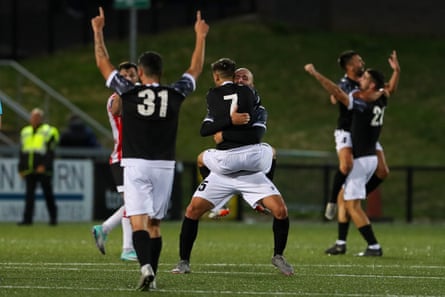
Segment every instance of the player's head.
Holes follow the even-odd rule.
[[[118,68],[120,75],[121,75],[126,79],[134,83],[136,83],[140,80],[139,79],[137,72],[138,69],[136,64],[126,61],[119,64]]]
[[[159,81],[162,75],[163,68],[163,64],[161,55],[155,52],[148,51],[146,52],[145,52],[139,57],[138,61],[139,73],[138,71],[139,76],[142,76],[142,74],[145,76],[156,80]]]
[[[347,74],[351,74],[357,77],[359,77],[363,74],[364,70],[365,63],[360,55],[356,52],[352,50],[348,50],[342,53],[341,53],[338,59],[338,62],[340,66]]]
[[[376,70],[372,69],[366,69],[360,81],[360,86],[362,90],[371,89],[375,90],[376,91],[381,89],[384,88],[385,82],[384,77],[382,73]]]
[[[252,73],[249,69],[245,68],[239,68],[235,70],[234,78],[234,82],[238,84],[246,85],[250,87],[254,87],[254,78]]]
[[[232,60],[228,58],[222,58],[211,64],[212,73],[216,85],[218,85],[225,81],[232,81],[235,73],[236,65],[235,61]]]

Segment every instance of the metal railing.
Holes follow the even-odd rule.
[[[445,186],[440,182],[445,176],[445,166],[440,165],[432,166],[421,166],[408,165],[404,166],[390,166],[390,176],[380,187],[382,191],[382,206],[386,216],[410,223],[419,220],[445,220],[445,201],[442,197]],[[286,153],[278,149],[278,161],[275,174],[274,182],[280,190],[288,205],[289,213],[295,218],[301,218],[308,214],[307,218],[323,218],[324,206],[330,194],[333,175],[337,169],[337,163],[319,159],[315,162],[303,163],[308,161],[306,157],[289,164],[283,160]],[[181,195],[183,201],[179,203],[179,211],[183,211],[183,207],[187,204],[196,188],[198,181],[196,162],[185,161],[181,170]],[[110,151],[102,148],[93,149],[89,148],[68,148],[58,147],[55,154],[61,158],[88,158],[98,162],[108,162]],[[19,153],[19,146],[0,146],[0,158],[17,158]],[[300,151],[305,155],[321,155],[317,151],[313,154],[306,151]],[[302,155],[297,151],[292,151],[290,155]]]
[[[27,79],[45,93],[45,98],[48,100],[55,100],[61,105],[65,107],[72,113],[77,115],[81,118],[95,130],[107,139],[112,139],[112,136],[108,128],[106,128],[93,118],[72,103],[65,97],[53,89],[40,79],[14,60],[0,60],[0,67],[10,67],[23,77]],[[0,89],[0,99],[4,105],[8,107],[13,111],[21,118],[28,121],[29,117],[29,112],[15,100]],[[2,134],[0,140],[6,140],[7,145],[11,143],[11,141],[6,135]],[[18,89],[22,88],[19,84]],[[50,101],[45,104],[48,105]],[[61,112],[58,109],[57,112]]]
[[[445,176],[445,166],[408,166],[390,166],[391,173],[388,181],[384,182],[379,188],[383,197],[381,206],[385,214],[382,218],[373,218],[377,221],[405,220],[408,224],[418,220],[441,221],[445,220],[445,202],[439,194],[443,192],[443,186],[433,181]],[[323,215],[326,202],[330,194],[333,176],[338,167],[335,163],[305,164],[299,163],[291,164],[279,162],[277,164],[274,181],[286,201],[290,215],[294,218],[307,218],[311,219],[318,218],[325,220]],[[183,184],[185,190],[183,205],[187,205],[198,183],[196,162],[183,162],[184,168],[183,175],[187,177]],[[438,175],[432,180],[432,174]]]

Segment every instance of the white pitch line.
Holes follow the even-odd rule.
[[[362,278],[381,278],[404,279],[417,279],[440,280],[445,280],[445,277],[439,276],[409,275],[398,275],[376,274],[348,274],[334,273],[332,274],[328,273],[324,274],[316,273],[309,273],[305,272],[300,276],[305,277],[313,276],[320,277],[339,277]],[[37,271],[35,270],[58,271],[100,271],[115,272],[117,269],[107,268],[94,268],[92,264],[87,267],[63,267],[63,265],[55,265],[58,267],[48,267],[48,265],[36,266],[24,266],[20,265],[16,266],[10,264],[3,267],[4,270],[20,268],[22,270],[30,270]],[[192,274],[203,274],[226,275],[272,275],[276,274],[276,271],[270,272],[250,271],[208,271],[198,271],[194,270]],[[135,262],[135,269],[119,269],[119,271],[126,272],[133,272],[138,270]],[[218,267],[225,266],[227,265],[220,265],[204,264],[196,266],[214,267]],[[167,274],[171,272],[168,270],[163,272]],[[236,265],[229,265],[232,267],[236,267]],[[295,274],[298,276],[298,269]],[[267,267],[272,267],[272,265],[268,265]]]
[[[216,294],[223,295],[250,295],[259,296],[263,295],[284,296],[326,296],[327,292],[302,292],[298,291],[286,292],[279,291],[279,292],[236,291],[196,290],[188,290],[174,289],[170,290],[166,289],[157,289],[153,292],[176,293],[211,296]],[[63,287],[37,286],[0,286],[0,289],[11,289],[56,290],[91,291],[126,291],[130,292],[135,291],[135,289],[125,288],[109,288],[105,289],[101,288],[95,288]],[[442,297],[444,296],[430,295],[399,295],[377,294],[367,294],[359,293],[355,294],[341,293],[329,293],[330,296],[353,297]]]
[[[406,265],[408,266],[397,264],[387,265],[379,264],[375,265],[375,264],[364,265],[360,264],[296,264],[295,267],[308,267],[337,268],[352,268],[356,267],[365,268],[398,268],[421,269],[445,269],[445,265]],[[125,266],[132,263],[126,262],[122,262],[118,263],[116,262],[104,263],[66,262],[68,263],[58,262],[44,262],[40,263],[18,262],[0,262],[0,266],[4,265],[43,266]],[[198,267],[202,266],[207,267],[269,267],[272,265],[270,264],[265,264],[257,263],[258,264],[243,263],[192,263],[193,266]],[[178,263],[160,263],[159,266],[174,266]]]

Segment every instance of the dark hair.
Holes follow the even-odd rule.
[[[163,66],[162,59],[161,55],[155,52],[152,52],[148,51],[141,54],[141,55],[138,60],[138,65],[142,67],[144,74],[148,76],[156,76],[160,78],[162,74]]]
[[[343,70],[346,70],[346,66],[354,56],[358,55],[358,53],[352,50],[347,50],[340,54],[340,55],[337,60],[340,66]]]
[[[118,70],[121,71],[123,69],[127,70],[133,68],[137,71],[137,65],[134,63],[127,61],[125,61],[121,63],[118,66]]]
[[[367,69],[366,72],[369,73],[370,76],[372,81],[376,84],[376,90],[378,90],[382,88],[384,88],[385,82],[384,75],[380,72],[376,70],[372,69]]]
[[[218,60],[211,64],[212,72],[219,72],[220,75],[225,78],[233,77],[236,69],[236,62],[228,58],[222,58]]]

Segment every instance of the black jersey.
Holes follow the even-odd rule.
[[[200,132],[202,136],[210,136],[220,131],[229,132],[227,133],[236,132],[239,136],[243,133],[251,133],[251,127],[254,120],[256,119],[255,114],[255,107],[257,103],[257,97],[250,87],[231,83],[227,83],[222,86],[210,89],[207,95],[207,114],[202,124]],[[238,112],[243,113],[249,113],[251,119],[247,125],[232,125],[231,120],[231,111],[238,105]],[[247,144],[232,140],[224,139],[224,141],[216,146],[217,149],[228,149],[237,147]]]
[[[256,99],[254,109],[254,114],[251,126],[249,129],[245,129],[240,132],[239,130],[235,131],[223,131],[223,139],[227,141],[232,142],[238,143],[246,145],[258,143],[262,140],[267,128],[267,121],[268,115],[267,111],[264,106],[261,105],[261,100],[259,95],[257,91],[253,89]]]
[[[383,125],[384,111],[387,104],[387,99],[385,96],[381,96],[378,100],[371,102],[366,102],[360,99],[353,98],[352,113],[353,111],[352,119],[351,134],[353,153],[354,158],[357,158],[365,156],[376,155],[376,145]]]
[[[190,75],[184,74],[180,80],[170,86],[154,85],[135,85],[124,78],[116,72],[111,76],[107,82],[108,86],[116,91],[122,98],[122,135],[123,141],[122,150],[123,158],[140,158],[150,160],[175,160],[175,154],[176,138],[180,106],[187,95],[193,91],[195,86],[195,81]]]
[[[337,129],[348,131],[352,130],[351,129],[352,117],[352,111],[347,108],[344,104],[338,103],[339,109],[339,115],[337,121]],[[351,79],[346,76],[344,76],[337,85],[347,94],[348,94],[353,91],[359,89],[360,86],[359,83]]]

